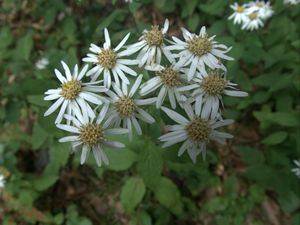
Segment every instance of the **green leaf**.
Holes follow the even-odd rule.
[[[131,167],[133,163],[137,160],[137,158],[136,154],[132,151],[128,149],[122,149],[118,150],[114,149],[110,149],[106,151],[105,151],[110,162],[107,168],[115,171],[119,171],[126,170]]]
[[[278,124],[282,126],[295,127],[299,126],[299,121],[297,117],[297,115],[291,113],[283,112],[274,112],[276,113],[268,112],[262,112],[256,111],[255,113],[254,111],[254,115],[261,123],[270,122],[268,123]]]
[[[57,181],[58,177],[57,175],[53,174],[52,175],[48,174],[43,176],[42,176],[39,178],[34,180],[33,182],[33,186],[34,186],[36,190],[41,191],[45,190],[51,186]]]
[[[40,106],[43,107],[49,107],[50,105],[49,101],[45,101],[43,98],[45,97],[42,95],[28,95],[27,98],[28,102],[34,105]]]
[[[15,54],[16,57],[19,58],[26,59],[24,60],[29,60],[29,58],[33,45],[33,34],[30,32],[28,32],[25,36],[18,40],[16,49]]]
[[[173,213],[176,215],[180,215],[182,212],[182,204],[181,199],[180,192],[177,187],[173,182],[173,181],[168,178],[164,177],[161,177],[159,183],[154,191],[155,197],[159,202],[162,205],[168,209]]]
[[[154,189],[159,182],[162,169],[163,165],[163,162],[160,150],[162,150],[161,149],[154,145],[152,141],[148,140],[147,139],[142,147],[139,160],[138,161],[137,167],[139,174],[143,179],[144,183],[150,188]]]
[[[288,134],[288,133],[284,131],[280,131],[275,133],[274,133],[270,135],[264,139],[262,141],[263,144],[270,145],[276,145],[281,143],[287,138]]]
[[[68,143],[53,143],[49,153],[50,157],[50,162],[55,161],[60,167],[65,166],[68,160],[70,154],[69,149],[70,148]]]
[[[205,205],[205,207],[209,213],[214,213],[218,212],[223,211],[228,207],[229,203],[228,199],[226,198],[218,197],[217,197],[210,199]]]
[[[33,129],[32,138],[32,148],[35,150],[39,148],[46,140],[48,136],[48,133],[36,122],[34,125]]]
[[[264,160],[264,156],[263,156],[262,152],[256,149],[248,147],[240,146],[237,150],[239,155],[240,155],[245,162],[250,165],[256,165],[263,164]]]
[[[122,9],[117,9],[113,11],[109,16],[105,17],[105,19],[103,19],[96,29],[97,34],[101,35],[103,34],[103,30],[104,28],[109,26],[116,18],[123,14],[127,12],[126,10]]]
[[[143,198],[146,191],[146,188],[144,183],[142,179],[138,177],[131,177],[127,179],[123,187],[122,188],[120,198],[122,204],[126,212],[132,212],[136,206],[140,203]]]

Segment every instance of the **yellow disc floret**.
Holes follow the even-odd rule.
[[[111,69],[115,66],[117,59],[117,54],[111,49],[102,49],[98,56],[98,63],[103,67],[106,69]]]
[[[93,146],[103,141],[104,139],[104,133],[102,128],[101,125],[92,123],[88,123],[90,124],[84,125],[80,128],[80,132],[79,137],[81,142],[84,144],[91,146]]]
[[[72,80],[70,81],[65,82],[67,83],[62,84],[62,89],[61,94],[64,98],[69,100],[73,100],[77,97],[81,90],[81,82],[76,80]]]
[[[119,114],[124,117],[128,117],[132,116],[135,111],[137,108],[132,98],[131,98],[127,96],[122,96],[124,97],[119,98],[117,102],[116,103],[116,109]]]
[[[159,26],[155,25],[156,26],[152,26],[152,29],[144,34],[144,39],[149,46],[159,46],[163,43],[164,35],[160,29],[159,30]]]
[[[165,86],[169,87],[170,88],[175,87],[181,84],[180,77],[179,78],[179,73],[178,71],[173,69],[169,67],[166,68],[162,70],[157,72],[157,75],[160,76],[161,79]]]
[[[186,126],[186,130],[190,139],[191,139],[195,142],[199,142],[208,141],[210,132],[211,132],[211,128],[209,126],[208,122],[202,119],[198,118],[197,118],[193,120]]]
[[[192,40],[187,41],[187,49],[194,54],[200,57],[210,52],[212,48],[212,44],[211,43],[208,39],[207,37],[202,37],[196,36],[191,39]]]

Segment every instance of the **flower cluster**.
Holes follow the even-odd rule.
[[[230,15],[228,19],[233,19],[233,23],[236,24],[241,24],[243,30],[256,30],[264,26],[265,21],[271,17],[273,13],[272,6],[271,8],[270,2],[268,2],[256,0],[254,3],[254,1],[241,5],[240,6],[237,2],[229,6],[235,12],[231,15]]]
[[[231,124],[233,120],[222,118],[223,102],[221,97],[225,95],[240,97],[244,97],[248,94],[238,90],[235,83],[233,83],[226,78],[227,70],[222,61],[234,59],[227,55],[231,48],[216,41],[214,36],[208,36],[205,26],[201,28],[199,34],[192,33],[182,27],[182,32],[184,40],[174,37],[166,39],[170,21],[166,20],[162,28],[157,25],[152,26],[151,30],[144,30],[137,43],[125,46],[130,34],[126,35],[120,43],[114,47],[111,41],[108,30],[104,28],[104,42],[102,47],[92,43],[89,48],[90,52],[81,60],[86,63],[81,70],[76,64],[73,71],[62,61],[63,73],[56,69],[54,71],[57,78],[61,83],[60,87],[46,91],[44,100],[55,100],[54,104],[45,112],[45,117],[57,110],[58,114],[55,121],[57,128],[73,133],[72,135],[61,138],[59,142],[71,142],[71,152],[81,149],[81,164],[86,161],[88,154],[92,151],[98,165],[110,163],[103,148],[123,148],[124,144],[111,140],[111,136],[127,134],[131,141],[134,135],[142,135],[142,123],[152,124],[156,120],[146,111],[151,104],[161,110],[176,123],[165,126],[164,133],[159,139],[162,143],[162,147],[167,147],[182,142],[178,152],[179,157],[186,151],[194,163],[200,153],[205,157],[206,145],[212,140],[224,144],[226,139],[231,138],[230,134],[217,130],[218,128]],[[150,78],[146,80],[145,76],[137,73],[139,67],[148,72]],[[186,115],[181,115],[182,110]],[[92,67],[88,69],[90,63]]]

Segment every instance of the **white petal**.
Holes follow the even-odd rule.
[[[56,126],[60,129],[74,133],[80,133],[80,130],[76,127],[68,125],[62,124],[57,124]]]
[[[104,29],[105,43],[107,43],[108,47],[112,46],[111,45],[111,42],[107,28]]]
[[[89,147],[87,145],[83,145],[83,146],[80,159],[80,163],[81,165],[85,163],[86,159],[88,158],[89,152]]]
[[[162,110],[172,119],[176,122],[183,125],[187,125],[189,121],[185,118],[176,112],[165,107],[161,107]]]
[[[120,49],[121,49],[128,39],[130,35],[130,34],[129,32],[117,46],[116,46],[114,50],[117,51]]]
[[[71,81],[72,80],[72,76],[69,68],[65,62],[63,61],[61,61],[63,67],[68,81]]]
[[[54,71],[56,76],[59,80],[62,84],[63,83],[67,82],[67,80],[60,72],[60,70],[59,72],[56,68]]]
[[[79,136],[67,136],[65,137],[61,138],[60,137],[59,142],[69,142],[78,141],[80,139]]]
[[[47,116],[54,112],[56,109],[57,111],[57,108],[61,105],[64,100],[64,98],[62,97],[60,98],[50,107],[49,108],[44,114],[44,116]]]
[[[134,95],[141,83],[143,75],[141,75],[143,74],[139,75],[131,89],[129,93],[129,96],[132,97]]]

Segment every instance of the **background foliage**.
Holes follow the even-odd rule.
[[[0,192],[0,224],[62,224],[73,225],[105,224],[160,225],[172,224],[265,225],[300,224],[300,194],[299,179],[290,172],[292,160],[300,157],[299,140],[299,93],[300,89],[299,70],[299,6],[290,7],[283,4],[281,0],[271,1],[275,13],[263,29],[253,32],[242,31],[239,26],[235,26],[227,18],[230,14],[229,1],[219,0],[139,0],[129,4],[121,1],[89,0],[74,1],[46,0],[27,1],[15,0],[1,0],[0,5],[0,96],[1,100],[0,117],[0,164],[2,173],[6,175],[5,189]],[[236,59],[228,64],[229,78],[239,84],[241,89],[249,92],[250,96],[244,99],[226,98],[225,116],[234,118],[237,122],[228,129],[236,137],[225,146],[210,145],[206,161],[199,160],[195,165],[185,156],[178,159],[176,147],[161,149],[154,140],[161,134],[160,124],[146,127],[146,135],[129,143],[125,138],[126,149],[118,151],[107,150],[110,166],[99,169],[91,158],[85,166],[79,166],[79,155],[69,156],[69,145],[58,144],[57,139],[65,134],[53,126],[54,116],[44,118],[43,113],[50,104],[42,100],[44,91],[57,86],[53,71],[62,59],[72,66],[85,55],[91,42],[99,44],[103,42],[103,28],[108,27],[114,43],[120,40],[126,33],[131,32],[131,43],[137,39],[144,28],[149,28],[151,24],[163,24],[164,18],[169,18],[171,25],[170,35],[180,36],[180,27],[184,26],[197,33],[202,25],[206,25],[210,35],[216,34],[218,41],[234,47],[229,55]],[[36,69],[35,62],[42,57],[49,58],[50,64],[43,70]],[[160,115],[156,112],[155,116],[160,122]]]

